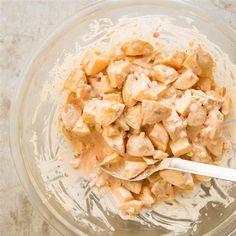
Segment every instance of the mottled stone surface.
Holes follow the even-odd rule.
[[[92,2],[88,0],[79,1],[61,1],[57,0],[51,1],[42,0],[38,1],[26,1],[20,0],[16,1],[0,0],[0,171],[1,175],[0,180],[0,236],[36,236],[40,235],[47,236],[51,235],[55,236],[60,235],[49,226],[32,206],[27,197],[16,175],[14,167],[11,160],[8,139],[9,111],[12,99],[15,95],[15,91],[19,82],[24,67],[36,48],[40,45],[44,38],[69,16],[78,11],[80,7]],[[224,19],[231,25],[236,28],[236,0],[194,0],[189,2],[193,2],[200,5]]]

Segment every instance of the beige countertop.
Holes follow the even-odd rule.
[[[0,148],[0,171],[1,175],[0,182],[0,236],[37,236],[41,235],[46,236],[52,235],[55,236],[60,235],[46,223],[29,201],[20,183],[11,160],[8,139],[9,111],[11,105],[11,101],[15,94],[17,88],[25,65],[39,45],[41,44],[44,38],[66,19],[87,4],[93,2],[88,0],[43,0],[33,1],[17,0],[13,1],[7,0],[0,0]],[[215,12],[232,26],[236,28],[236,0],[194,0],[186,2],[193,2],[196,4],[200,4],[211,12]]]

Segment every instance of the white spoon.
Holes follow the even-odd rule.
[[[212,177],[236,182],[236,169],[222,167],[213,165],[200,163],[181,159],[179,158],[165,158],[164,160],[158,163],[147,169],[139,175],[131,179],[121,175],[120,173],[116,172],[104,167],[101,167],[103,171],[112,176],[123,180],[133,181],[137,181],[142,180],[147,178],[154,173],[161,170],[167,169],[172,170],[176,170],[190,173],[195,174]]]

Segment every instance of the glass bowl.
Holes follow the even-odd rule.
[[[123,16],[132,17],[147,15],[168,15],[178,24],[184,27],[189,27],[184,20],[189,19],[188,23],[192,25],[229,55],[232,62],[236,64],[236,35],[232,29],[215,16],[209,14],[191,4],[178,1],[130,0],[109,1],[105,0],[91,4],[72,17],[56,30],[37,51],[27,67],[11,111],[10,130],[10,142],[13,160],[20,179],[31,201],[51,226],[64,235],[107,235],[112,234],[125,236],[133,234],[140,235],[163,235],[167,233],[173,233],[175,228],[184,220],[179,216],[165,221],[157,214],[151,212],[147,213],[150,217],[160,221],[160,225],[156,226],[144,219],[142,224],[134,220],[123,221],[116,213],[99,204],[97,197],[103,198],[104,196],[90,189],[87,182],[74,173],[75,180],[80,188],[79,192],[72,195],[71,189],[65,187],[61,181],[67,179],[66,169],[60,169],[59,164],[57,172],[53,166],[58,159],[58,154],[64,144],[55,125],[56,114],[58,104],[49,91],[57,85],[52,83],[49,73],[58,61],[60,62],[66,53],[71,53],[75,50],[74,46],[76,42],[83,46],[94,41],[101,36],[99,32],[96,37],[89,38],[88,31],[91,27],[91,22],[100,24],[105,28],[111,23],[103,18],[108,18],[115,23]],[[226,207],[213,200],[202,209],[200,217],[194,222],[185,222],[184,229],[176,231],[174,235],[230,235],[236,227],[236,200],[232,197],[236,195],[236,189],[234,185],[229,185],[228,193],[230,197],[219,188],[216,193],[226,200],[230,199]],[[232,88],[236,86],[234,80],[223,80],[222,76],[218,81]],[[55,180],[60,186],[60,193],[52,191],[55,187]],[[234,148],[236,139],[232,135],[235,131],[231,130],[231,139]],[[68,204],[74,204],[73,213],[68,210]],[[83,35],[87,35],[88,40],[85,42]],[[231,118],[231,124],[235,125],[235,120]],[[77,204],[75,199],[79,199],[81,204]],[[96,24],[92,31],[96,33]],[[59,194],[65,195],[63,200]],[[229,155],[234,155],[234,149]],[[167,227],[162,227],[164,223]]]

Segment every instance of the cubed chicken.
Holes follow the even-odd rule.
[[[142,103],[141,116],[142,114],[142,123],[143,125],[147,124],[151,125],[161,121],[167,118],[171,113],[171,108],[168,107],[160,103],[160,102],[148,100],[143,100]]]
[[[181,68],[186,57],[186,56],[185,52],[179,51],[173,51],[175,52],[171,52],[164,56],[159,56],[159,55],[155,58],[154,65],[161,64],[167,65],[168,66],[176,68],[174,69],[179,69]]]
[[[187,153],[191,151],[192,149],[192,147],[187,138],[181,138],[183,139],[179,139],[175,141],[171,140],[169,144],[172,152],[174,155],[178,157]]]
[[[189,109],[189,113],[187,119],[188,125],[191,126],[200,126],[204,124],[206,120],[207,116],[207,111],[205,107],[199,102],[195,102],[197,103],[192,103]]]
[[[81,84],[77,86],[76,95],[79,100],[82,99],[90,99],[91,97],[91,86],[87,84],[83,83],[85,84]]]
[[[127,189],[133,193],[138,194],[140,194],[142,186],[142,181],[131,181],[133,182],[129,181],[123,180],[121,181],[121,185],[125,187]]]
[[[131,200],[126,202],[125,202],[121,204],[120,203],[119,210],[122,212],[126,215],[132,216],[136,216],[140,211],[143,205],[142,201],[135,200]]]
[[[147,167],[148,166],[145,161],[141,161],[137,160],[139,161],[129,160],[125,160],[124,165],[124,175],[129,179],[131,179],[137,176],[143,172]]]
[[[183,90],[189,89],[197,83],[199,79],[190,69],[186,70],[185,72],[178,76],[178,79],[174,82],[173,86],[178,89]]]
[[[175,81],[178,77],[178,73],[174,68],[161,64],[153,67],[153,70],[151,74],[153,80],[156,80],[166,85],[167,85]]]
[[[195,74],[201,77],[207,77],[211,78],[212,77],[215,64],[211,55],[207,52],[202,49],[201,46],[199,46],[192,52],[190,54],[186,59],[183,64],[184,67],[192,70],[194,74]]]
[[[203,127],[204,126],[187,126],[187,134],[189,141],[194,142],[198,142],[200,137],[201,131]]]
[[[187,178],[184,184],[180,186],[177,186],[180,188],[186,190],[193,190],[194,186],[194,182],[193,177],[191,174],[187,173],[184,174],[188,177]]]
[[[133,96],[133,88],[136,82],[136,80],[134,76],[133,75],[129,75],[124,84],[122,91],[122,95],[124,103],[127,107],[129,107],[134,106],[137,102],[138,101],[134,100],[132,94]]]
[[[179,116],[175,110],[176,109],[172,109],[172,111],[171,115],[167,117],[167,118],[162,121],[164,126],[164,127],[168,133],[171,139],[174,140],[180,139],[186,137],[187,135],[184,123],[182,119]]]
[[[148,186],[144,186],[142,189],[141,194],[140,193],[139,198],[143,203],[145,207],[151,207],[152,205],[155,201],[153,196],[152,195],[150,188]]]
[[[160,180],[156,182],[152,185],[151,191],[157,199],[158,200],[169,200],[174,199],[175,195],[174,189],[173,186],[169,183],[163,180]]]
[[[160,150],[156,150],[154,156],[153,154],[153,159],[159,161],[160,161],[168,157],[168,153],[165,152]]]
[[[205,77],[207,78],[201,77],[203,78],[199,78],[199,81],[193,86],[197,89],[199,89],[205,92],[211,90],[213,83],[213,82],[212,78],[209,78]]]
[[[223,114],[217,109],[211,109],[213,110],[209,111],[207,118],[205,122],[205,128],[203,129],[201,134],[203,138],[207,139],[208,138],[212,140],[219,136],[221,133],[221,128],[224,118]]]
[[[206,146],[207,148],[210,152],[211,153],[215,156],[218,157],[222,157],[224,153],[225,149],[224,151],[224,146],[226,142],[226,141],[225,137],[221,136],[220,138],[219,136],[216,140],[209,142],[211,141],[206,142]]]
[[[103,94],[101,97],[101,99],[112,101],[117,101],[115,102],[123,103],[122,95],[121,92],[111,92],[113,93]]]
[[[153,165],[159,161],[159,160],[154,159],[150,157],[143,157],[143,160],[149,165]]]
[[[103,94],[111,93],[115,91],[115,89],[111,87],[111,85],[107,76],[101,76],[100,80],[99,80],[96,78],[90,78],[89,81],[91,85],[93,90],[97,96],[103,96]]]
[[[207,176],[197,175],[195,173],[194,178],[194,180],[197,182],[209,182],[211,179],[212,178]]]
[[[171,184],[180,187],[178,186],[182,186],[186,183],[187,179],[187,175],[184,173],[180,171],[172,170],[161,170],[159,173],[160,176],[167,182]]]
[[[100,166],[107,166],[107,165],[116,163],[120,161],[121,160],[121,156],[117,153],[113,153],[111,154],[106,156],[100,164]]]
[[[137,132],[139,132],[140,131],[141,123],[142,120],[140,119],[142,118],[141,115],[141,105],[139,104],[135,105],[137,106],[129,107],[125,113],[125,120],[127,124]]]
[[[109,65],[107,69],[108,79],[109,77],[110,83],[112,88],[118,88],[118,89],[122,88],[122,86],[129,73],[130,69],[129,71],[130,64],[128,62],[124,61],[115,61]]]
[[[77,89],[79,85],[87,83],[86,77],[84,72],[79,68],[71,72],[67,79],[66,80],[63,87],[66,90],[68,90],[72,92],[76,92]]]
[[[127,202],[128,201],[133,200],[133,197],[130,191],[129,191],[125,188],[121,186],[119,186],[113,189],[113,194],[114,192],[115,197],[119,203]]]
[[[128,125],[125,117],[123,113],[116,121],[116,123],[117,127],[118,127],[123,130],[125,131],[129,131],[130,129],[129,125]]]
[[[226,94],[223,98],[223,102],[221,110],[222,114],[225,116],[229,115],[230,109],[232,105],[232,101],[230,97]]]
[[[142,132],[138,135],[131,135],[129,138],[126,147],[128,155],[140,157],[141,156],[152,156],[155,152],[153,145],[149,138],[146,136],[144,132]]]
[[[193,143],[192,145],[192,149],[191,154],[192,152],[191,159],[191,160],[196,162],[205,163],[209,164],[212,163],[212,159],[207,150],[205,146],[199,143]]]
[[[78,107],[74,105],[70,104],[65,104],[61,113],[62,122],[66,129],[70,130],[71,129],[72,129],[80,117],[81,115],[81,109]]]
[[[121,132],[116,128],[111,126],[106,126],[108,127],[104,127],[104,129],[102,133],[104,139],[109,146],[115,151],[122,155],[123,155],[125,151],[124,138],[124,134]]]
[[[86,123],[97,123],[103,126],[107,126],[114,122],[122,113],[125,106],[124,104],[118,102],[105,100],[93,99],[92,99],[85,105],[83,113],[83,118]]]
[[[162,124],[158,123],[153,126],[155,127],[150,128],[148,131],[148,136],[156,148],[165,152],[169,141],[169,137],[167,132],[163,126]]]
[[[93,51],[90,50],[86,52],[81,61],[81,65],[84,67],[86,74],[90,76],[90,75],[94,75],[103,70],[107,67],[109,62],[108,58],[101,55]]]
[[[75,124],[72,130],[72,132],[79,136],[86,136],[90,134],[91,134],[90,130],[87,124],[83,121],[83,120],[81,116]]]
[[[178,113],[184,116],[187,114],[189,108],[192,101],[192,96],[190,91],[188,90],[186,90],[184,94],[181,98],[176,101],[175,108]]]
[[[134,40],[129,41],[123,44],[121,48],[121,49],[127,57],[128,56],[145,56],[150,55],[153,51],[153,46],[147,42],[138,39],[134,39]]]

